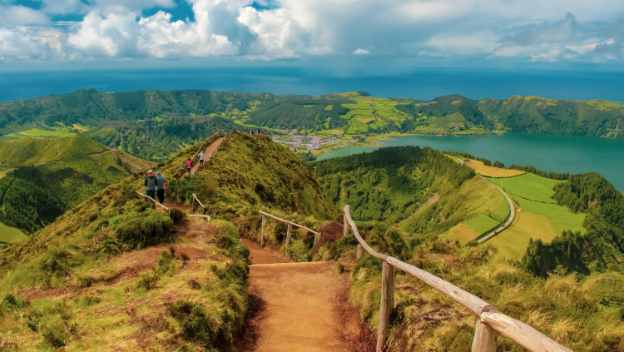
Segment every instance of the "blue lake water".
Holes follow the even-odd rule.
[[[390,139],[383,142],[381,146],[427,146],[438,150],[464,152],[494,161],[500,161],[506,164],[528,165],[547,171],[579,173],[592,172],[600,173],[616,186],[619,190],[624,191],[624,140],[614,140],[590,137],[548,136],[540,135],[507,134],[499,136],[494,135],[476,136],[404,136]],[[374,150],[380,147],[347,147],[333,150],[323,155],[320,159],[324,159],[345,156]]]
[[[204,89],[249,92],[267,92],[279,94],[302,94],[317,95],[338,92],[360,90],[379,96],[427,99],[450,94],[460,94],[472,98],[505,98],[515,95],[531,95],[565,99],[603,99],[624,101],[624,72],[528,71],[494,70],[424,69],[401,75],[376,75],[373,69],[369,75],[347,76],[336,76],[298,68],[262,67],[248,68],[183,68],[104,70],[77,70],[22,72],[0,72],[0,101],[4,101],[71,92],[79,89],[92,88],[104,91],[127,91],[147,89],[171,90],[176,89]]]

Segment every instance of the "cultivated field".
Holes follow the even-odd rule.
[[[508,169],[485,165],[482,161],[470,159],[465,159],[465,165],[473,169],[477,173],[483,176],[496,178],[501,177],[513,177],[525,174],[527,172],[520,170]]]
[[[566,207],[559,205],[552,198],[554,192],[553,188],[561,181],[551,179],[528,173],[520,176],[508,178],[491,178],[490,180],[504,189],[512,198],[518,207],[518,218],[510,228],[487,243],[499,248],[499,258],[518,258],[523,255],[531,238],[538,239],[548,242],[565,230],[583,231],[584,214],[578,214],[574,213]]]

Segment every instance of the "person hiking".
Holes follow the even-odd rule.
[[[146,175],[144,181],[144,183],[146,195],[154,199],[156,198],[157,185],[157,181],[156,176],[153,171],[154,170],[149,170]]]
[[[168,189],[168,184],[166,178],[162,175],[160,171],[158,171],[156,175],[157,187],[157,196],[158,200],[162,205],[165,201],[166,193]]]
[[[188,173],[190,175],[192,171],[193,166],[193,162],[191,158],[188,158],[185,163],[185,166]]]
[[[198,155],[200,166],[203,166],[204,162],[204,152],[202,151],[200,151]]]

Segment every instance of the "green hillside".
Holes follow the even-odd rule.
[[[502,312],[528,323],[576,351],[624,351],[624,325],[621,308],[624,297],[620,288],[624,284],[622,219],[623,197],[598,175],[573,176],[568,180],[554,180],[528,173],[519,176],[489,180],[482,177],[470,177],[460,183],[440,182],[446,187],[436,188],[427,173],[415,171],[414,160],[418,160],[419,150],[414,148],[407,154],[415,157],[403,159],[404,169],[395,167],[395,159],[403,156],[395,148],[383,148],[372,154],[354,156],[316,164],[322,185],[329,197],[351,205],[361,233],[376,249],[402,259],[439,276],[485,299]],[[468,351],[473,335],[474,317],[439,293],[407,275],[398,274],[396,278],[395,307],[387,351]],[[367,255],[355,261],[354,239],[350,237],[324,247],[318,257],[337,259],[343,266],[352,268],[350,297],[364,319],[374,328],[378,318],[381,268],[378,261]],[[507,190],[518,204],[520,218],[510,229],[482,245],[468,245],[480,232],[503,221],[507,214],[507,204],[491,181],[498,183]],[[461,175],[462,167],[458,165],[445,171],[437,170],[433,179]],[[521,347],[500,338],[497,347],[503,351],[523,351]],[[426,193],[409,183],[409,179],[437,192]],[[441,163],[445,155],[431,152],[435,160]],[[530,222],[539,215],[550,223]],[[421,206],[409,209],[409,198]],[[426,170],[433,167],[431,163],[422,163],[421,167]],[[570,229],[583,232],[563,232]]]
[[[176,179],[180,161],[193,155],[198,148],[207,146],[211,141],[189,147],[163,166],[164,173],[171,181],[171,197],[177,198],[179,208],[189,209],[189,194],[194,191],[210,208],[210,215],[223,220],[206,221],[196,217],[188,217],[178,210],[168,213],[156,211],[134,192],[142,189],[142,176],[132,176],[99,192],[36,233],[30,241],[9,246],[0,255],[0,345],[19,346],[20,351],[56,350],[79,351],[97,348],[102,351],[115,351],[119,349],[161,351],[233,351],[241,333],[249,303],[247,289],[249,253],[239,242],[239,232],[258,224],[257,209],[263,209],[329,217],[335,211],[322,196],[312,171],[286,148],[272,142],[266,137],[235,134],[226,136],[216,155],[193,177]]]
[[[0,103],[0,135],[8,135],[28,131],[43,131],[42,137],[55,129],[65,134],[76,126],[88,130],[90,135],[101,143],[150,160],[164,161],[181,148],[199,141],[217,132],[225,132],[262,128],[276,133],[295,130],[305,133],[330,134],[346,140],[363,135],[377,135],[391,133],[453,134],[473,134],[510,132],[594,136],[613,138],[624,138],[624,105],[614,102],[557,100],[534,97],[515,97],[499,100],[495,99],[473,100],[457,95],[441,97],[428,101],[374,97],[359,92],[317,96],[286,96],[204,91],[144,91],[112,93],[84,90],[61,96],[53,96],[21,101]]]
[[[435,194],[445,193],[449,190],[457,188],[474,174],[471,170],[458,164],[436,151],[414,147],[399,147],[395,148],[385,148],[372,153],[323,161],[315,164],[325,195],[339,205],[350,204],[354,210],[353,214],[356,219],[368,221],[372,220],[393,223],[400,222],[416,211],[431,197]]]
[[[8,137],[0,139],[0,169],[5,170],[6,174],[0,181],[0,221],[7,225],[18,228],[26,232],[33,232],[51,222],[67,210],[108,185],[114,183],[131,174],[147,169],[151,164],[121,152],[108,149],[83,135],[75,135],[70,137],[36,137],[22,136]]]

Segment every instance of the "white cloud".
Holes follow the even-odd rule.
[[[0,4],[0,27],[11,27],[25,25],[44,25],[49,23],[48,17],[44,14],[38,11],[22,6],[15,6],[11,5],[7,6]]]
[[[370,51],[366,49],[361,48],[357,48],[351,53],[354,55],[359,56],[363,56],[370,55]]]
[[[70,34],[67,40],[70,46],[71,46],[87,56],[106,56],[110,57],[129,56],[134,56],[136,53],[137,40],[139,29],[135,13],[124,11],[120,11],[104,14],[97,11],[93,11],[88,14],[80,24],[75,32]]]
[[[488,55],[496,48],[498,38],[493,32],[480,32],[479,33],[463,34],[446,34],[436,35],[427,40],[422,46],[424,48],[423,53],[439,56],[460,55]]]
[[[164,12],[159,12],[155,15],[147,18],[142,18],[139,23],[140,28],[140,32],[138,49],[143,53],[149,56],[160,58],[220,56],[236,54],[237,49],[230,41],[227,36],[210,33],[202,31],[202,22],[194,23],[189,23],[181,21],[171,22],[171,15]]]
[[[164,8],[170,8],[175,6],[175,0],[93,0],[88,2],[88,4],[80,0],[43,0],[43,11],[47,13],[56,14],[83,14],[95,10],[103,10],[124,8],[133,11],[138,11],[143,9],[159,7]]]
[[[623,60],[624,24],[624,0],[549,0],[388,0],[381,3],[377,0],[299,0],[261,1],[262,10],[250,6],[253,0],[186,0],[194,12],[194,20],[174,21],[166,9],[175,6],[175,0],[93,0],[87,3],[80,0],[43,0],[43,9],[38,11],[19,6],[0,5],[0,26],[3,41],[0,45],[0,58],[64,59],[109,58],[168,58],[236,56],[267,59],[318,56],[380,55],[406,59],[415,62],[419,59],[443,57],[460,60],[467,56],[492,60],[605,62]],[[51,23],[46,14],[85,14],[83,20],[62,26],[60,22]],[[164,9],[149,17],[141,16],[142,10],[155,7]]]

